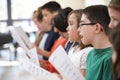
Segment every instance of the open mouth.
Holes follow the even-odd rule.
[[[84,35],[80,34],[81,42],[83,40],[83,36]]]
[[[82,34],[81,37],[82,38],[83,38]]]
[[[82,39],[83,37],[83,35],[81,34],[79,34]]]

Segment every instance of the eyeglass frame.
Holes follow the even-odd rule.
[[[87,25],[94,25],[98,23],[90,22],[92,23],[87,23],[79,24],[79,27],[82,28],[82,26]]]
[[[82,26],[87,25],[94,25],[98,23],[90,22],[92,23],[87,23],[79,24],[79,27],[82,28]],[[101,30],[102,31],[103,31],[102,27]]]

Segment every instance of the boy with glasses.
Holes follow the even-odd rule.
[[[95,48],[89,52],[87,59],[86,76],[86,80],[111,80],[112,78],[112,60],[111,58],[112,54],[112,50],[111,45],[108,38],[109,29],[108,24],[109,26],[110,18],[108,12],[107,7],[103,5],[93,5],[95,6],[90,6],[85,8],[83,11],[82,17],[81,18],[80,27],[79,31],[80,30],[81,39],[83,43],[83,44],[87,45],[90,44]]]

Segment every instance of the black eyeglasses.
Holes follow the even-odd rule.
[[[80,28],[84,26],[85,25],[95,25],[97,23],[84,23],[82,24],[83,23],[79,24],[79,26]]]

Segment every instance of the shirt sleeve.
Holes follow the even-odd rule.
[[[86,63],[88,52],[84,52],[81,57],[80,62],[80,69],[86,69]]]
[[[103,79],[101,80],[112,80],[112,59],[110,58],[104,61],[104,65],[103,70],[104,68],[103,75]]]

